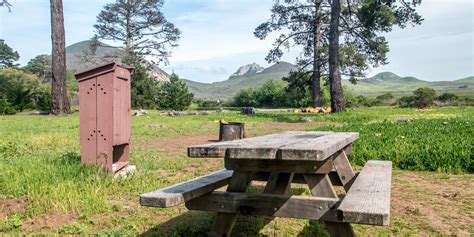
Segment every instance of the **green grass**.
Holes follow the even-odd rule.
[[[464,173],[473,172],[474,107],[462,108],[440,108],[423,111],[411,109],[385,108],[355,109],[339,114],[260,113],[254,116],[244,116],[235,112],[202,116],[188,116],[178,117],[158,116],[155,110],[150,116],[133,117],[131,162],[138,166],[138,172],[127,179],[114,180],[93,167],[84,167],[80,165],[78,114],[63,117],[18,115],[12,116],[0,116],[0,200],[26,196],[29,202],[25,213],[10,214],[5,220],[0,220],[0,231],[12,234],[40,233],[44,230],[21,230],[21,223],[30,218],[46,214],[63,213],[73,213],[80,217],[73,223],[44,233],[67,234],[78,234],[97,233],[103,235],[127,234],[132,235],[145,232],[150,235],[167,233],[176,236],[192,233],[205,233],[208,229],[212,216],[185,211],[184,207],[169,209],[142,208],[138,204],[138,195],[222,168],[222,161],[211,163],[205,159],[189,159],[182,153],[178,154],[167,151],[167,147],[153,147],[154,140],[180,139],[207,134],[218,135],[218,120],[245,122],[248,132],[263,133],[272,132],[271,128],[265,128],[264,124],[280,122],[292,123],[306,130],[358,131],[361,137],[354,145],[354,154],[351,158],[354,164],[363,165],[367,159],[384,159],[394,161],[395,166],[401,169]],[[261,226],[266,226],[264,233],[291,236],[303,228],[307,236],[323,231],[321,226],[302,220],[291,221],[277,218],[269,223],[257,218],[250,218],[235,227],[243,233],[258,233]],[[393,122],[399,117],[415,117],[416,121],[399,123]],[[309,117],[314,123],[302,124],[303,117]],[[160,124],[162,128],[153,128],[148,125]],[[148,143],[153,144],[149,146],[135,145]],[[402,219],[398,225],[404,225]],[[191,166],[196,170],[190,171]]]

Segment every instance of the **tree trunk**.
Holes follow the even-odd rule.
[[[345,108],[345,102],[341,80],[340,65],[338,53],[339,49],[339,21],[340,13],[341,9],[340,0],[332,0],[331,9],[331,17],[329,39],[329,76],[330,84],[331,104],[332,112],[342,112]]]
[[[62,0],[50,0],[51,8],[51,19],[52,41],[52,85],[51,89],[52,97],[52,109],[51,113],[55,115],[67,114],[71,112],[69,100],[67,96],[66,69],[65,40],[65,36],[63,12],[63,7]]]
[[[320,52],[319,52],[321,36],[320,28],[320,19],[321,0],[315,0],[315,20],[313,40],[314,49],[313,50],[313,70],[312,87],[312,91],[313,101],[312,103],[313,107],[321,107],[321,97],[320,80],[321,76],[320,67],[321,63],[320,62]]]

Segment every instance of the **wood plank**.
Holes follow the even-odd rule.
[[[209,236],[230,236],[230,234],[236,221],[237,215],[236,213],[226,213],[220,212],[216,214],[216,218],[210,231]],[[229,181],[229,185],[227,188],[227,192],[245,192],[249,186],[252,180],[253,172],[248,172],[234,171],[231,180]]]
[[[227,157],[233,159],[268,159],[291,160],[306,160],[306,157],[302,157],[292,156],[291,157],[283,156],[280,153],[282,148],[292,146],[296,146],[301,143],[307,143],[310,141],[321,139],[333,133],[331,132],[295,132],[291,133],[283,133],[271,140],[268,140],[263,143],[256,143],[249,145],[241,147],[233,147],[227,149]],[[313,147],[311,150],[318,149]]]
[[[331,171],[328,175],[331,182],[333,186],[342,186],[342,184],[336,172],[335,171]],[[253,180],[260,181],[267,181],[269,176],[269,173],[267,172],[258,172],[254,174],[253,179]],[[306,180],[304,179],[303,174],[299,174],[295,173],[293,179],[292,183],[303,184],[307,184]]]
[[[278,134],[272,134],[250,138],[242,139],[238,140],[221,142],[192,146],[188,147],[188,156],[192,158],[214,158],[225,157],[226,149],[234,147],[239,147],[250,146],[253,144],[265,144],[265,142],[271,141],[277,138],[283,134],[280,133]],[[287,132],[284,136],[290,136],[295,132]]]
[[[268,172],[275,172],[298,173],[321,173],[323,174],[331,172],[332,168],[333,168],[332,161],[328,159],[324,161],[293,161],[271,160],[242,159],[225,159],[225,168],[229,170],[251,171]]]
[[[241,215],[251,215],[277,217],[297,218],[319,220],[339,221],[337,215],[336,208],[339,202],[339,198],[324,198],[304,196],[294,196],[267,194],[251,193],[217,192],[213,192],[206,195],[189,201],[185,204],[188,209],[214,212],[229,213],[237,213]]]
[[[334,157],[333,161],[334,167],[342,183],[344,188],[347,192],[350,188],[355,179],[356,176],[348,159],[344,150],[342,150],[338,155]]]
[[[389,161],[378,161],[370,160],[366,164],[355,180],[338,209],[341,211],[344,222],[378,225],[389,225],[390,211],[391,176],[392,170],[392,163]]]
[[[223,157],[234,158],[257,159],[275,159],[279,147],[289,144],[301,142],[308,139],[312,139],[332,133],[333,132],[299,132],[291,131],[293,132],[288,132],[273,134],[251,138],[242,139],[233,141],[213,143],[188,147],[188,156],[194,158],[208,158]]]
[[[333,133],[323,136],[319,137],[315,139],[310,139],[295,143],[288,144],[280,148],[277,155],[277,159],[284,160],[324,160],[331,156],[348,145],[350,144],[358,138],[358,133]]]
[[[178,205],[185,202],[213,191],[216,189],[227,185],[234,171],[225,170],[221,170],[216,172],[184,182],[165,188],[148,193],[142,194],[140,197],[140,203],[142,206],[159,207],[169,207]]]

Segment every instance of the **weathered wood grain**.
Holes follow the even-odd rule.
[[[339,199],[337,198],[326,198],[303,196],[292,196],[268,194],[250,193],[214,192],[185,203],[186,207],[191,210],[199,210],[224,213],[237,213],[241,215],[252,215],[276,217],[299,218],[317,220],[324,220],[338,222],[336,209]]]
[[[275,144],[276,141],[287,142],[293,137],[302,132],[286,132],[282,133],[272,134],[250,138],[243,139],[231,141],[213,143],[207,144],[188,147],[188,156],[194,158],[215,158],[224,157],[226,154],[226,150],[230,148],[253,147],[257,145],[266,148],[276,148],[280,145]],[[320,132],[311,132],[313,133],[320,134]]]
[[[332,164],[332,160],[328,159],[323,161],[299,161],[267,160],[245,159],[225,159],[225,168],[229,170],[249,171],[262,172],[275,172],[298,173],[318,173],[325,174],[331,172],[333,166]]]
[[[301,141],[297,143],[289,144],[279,148],[278,155],[277,159],[286,160],[323,160],[331,156],[348,145],[350,144],[358,138],[358,133],[332,133],[313,139],[309,139]]]
[[[216,172],[184,182],[148,193],[142,194],[140,197],[140,203],[142,206],[159,207],[170,207],[175,206],[215,190],[216,189],[227,185],[232,175],[233,171],[225,170],[221,170]]]
[[[346,147],[358,138],[358,133],[344,133],[322,132],[286,132],[284,133],[274,134],[258,137],[226,142],[216,143],[194,146],[188,148],[188,156],[197,158],[224,157],[231,159],[268,159],[291,160],[324,160],[340,150]]]
[[[343,221],[346,222],[376,225],[389,225],[390,211],[391,176],[392,170],[392,163],[389,161],[376,161],[370,160],[366,164],[355,180],[338,209],[342,214]]]
[[[348,159],[344,150],[342,150],[338,155],[334,157],[333,161],[334,167],[342,183],[345,190],[348,191],[356,177],[351,165]]]

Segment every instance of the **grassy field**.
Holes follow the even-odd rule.
[[[134,117],[132,121],[132,163],[138,166],[138,171],[130,178],[114,180],[93,167],[80,167],[78,114],[62,117],[21,115],[11,116],[0,116],[0,233],[9,235],[38,234],[76,234],[170,236],[204,236],[211,226],[214,215],[208,213],[187,211],[184,206],[168,209],[146,208],[138,206],[138,195],[223,168],[221,159],[190,159],[186,157],[186,146],[205,143],[218,137],[218,120],[245,122],[248,136],[253,136],[289,130],[315,130],[356,131],[360,133],[360,138],[355,144],[351,162],[359,168],[369,159],[380,159],[393,160],[395,168],[392,183],[392,212],[391,225],[387,227],[354,225],[357,234],[361,236],[372,235],[455,235],[468,236],[474,234],[474,192],[472,188],[474,181],[474,107],[461,108],[439,108],[424,110],[389,108],[356,109],[340,114],[318,114],[260,113],[254,116],[243,116],[234,112],[202,116],[160,117],[155,110],[148,116]],[[241,218],[238,222],[234,232],[239,236],[267,235],[280,236],[323,236],[327,234],[320,223],[290,219]],[[295,185],[293,191],[308,194],[307,188]],[[409,122],[396,122],[400,117],[416,119]],[[255,189],[260,189],[259,184],[255,182]]]

